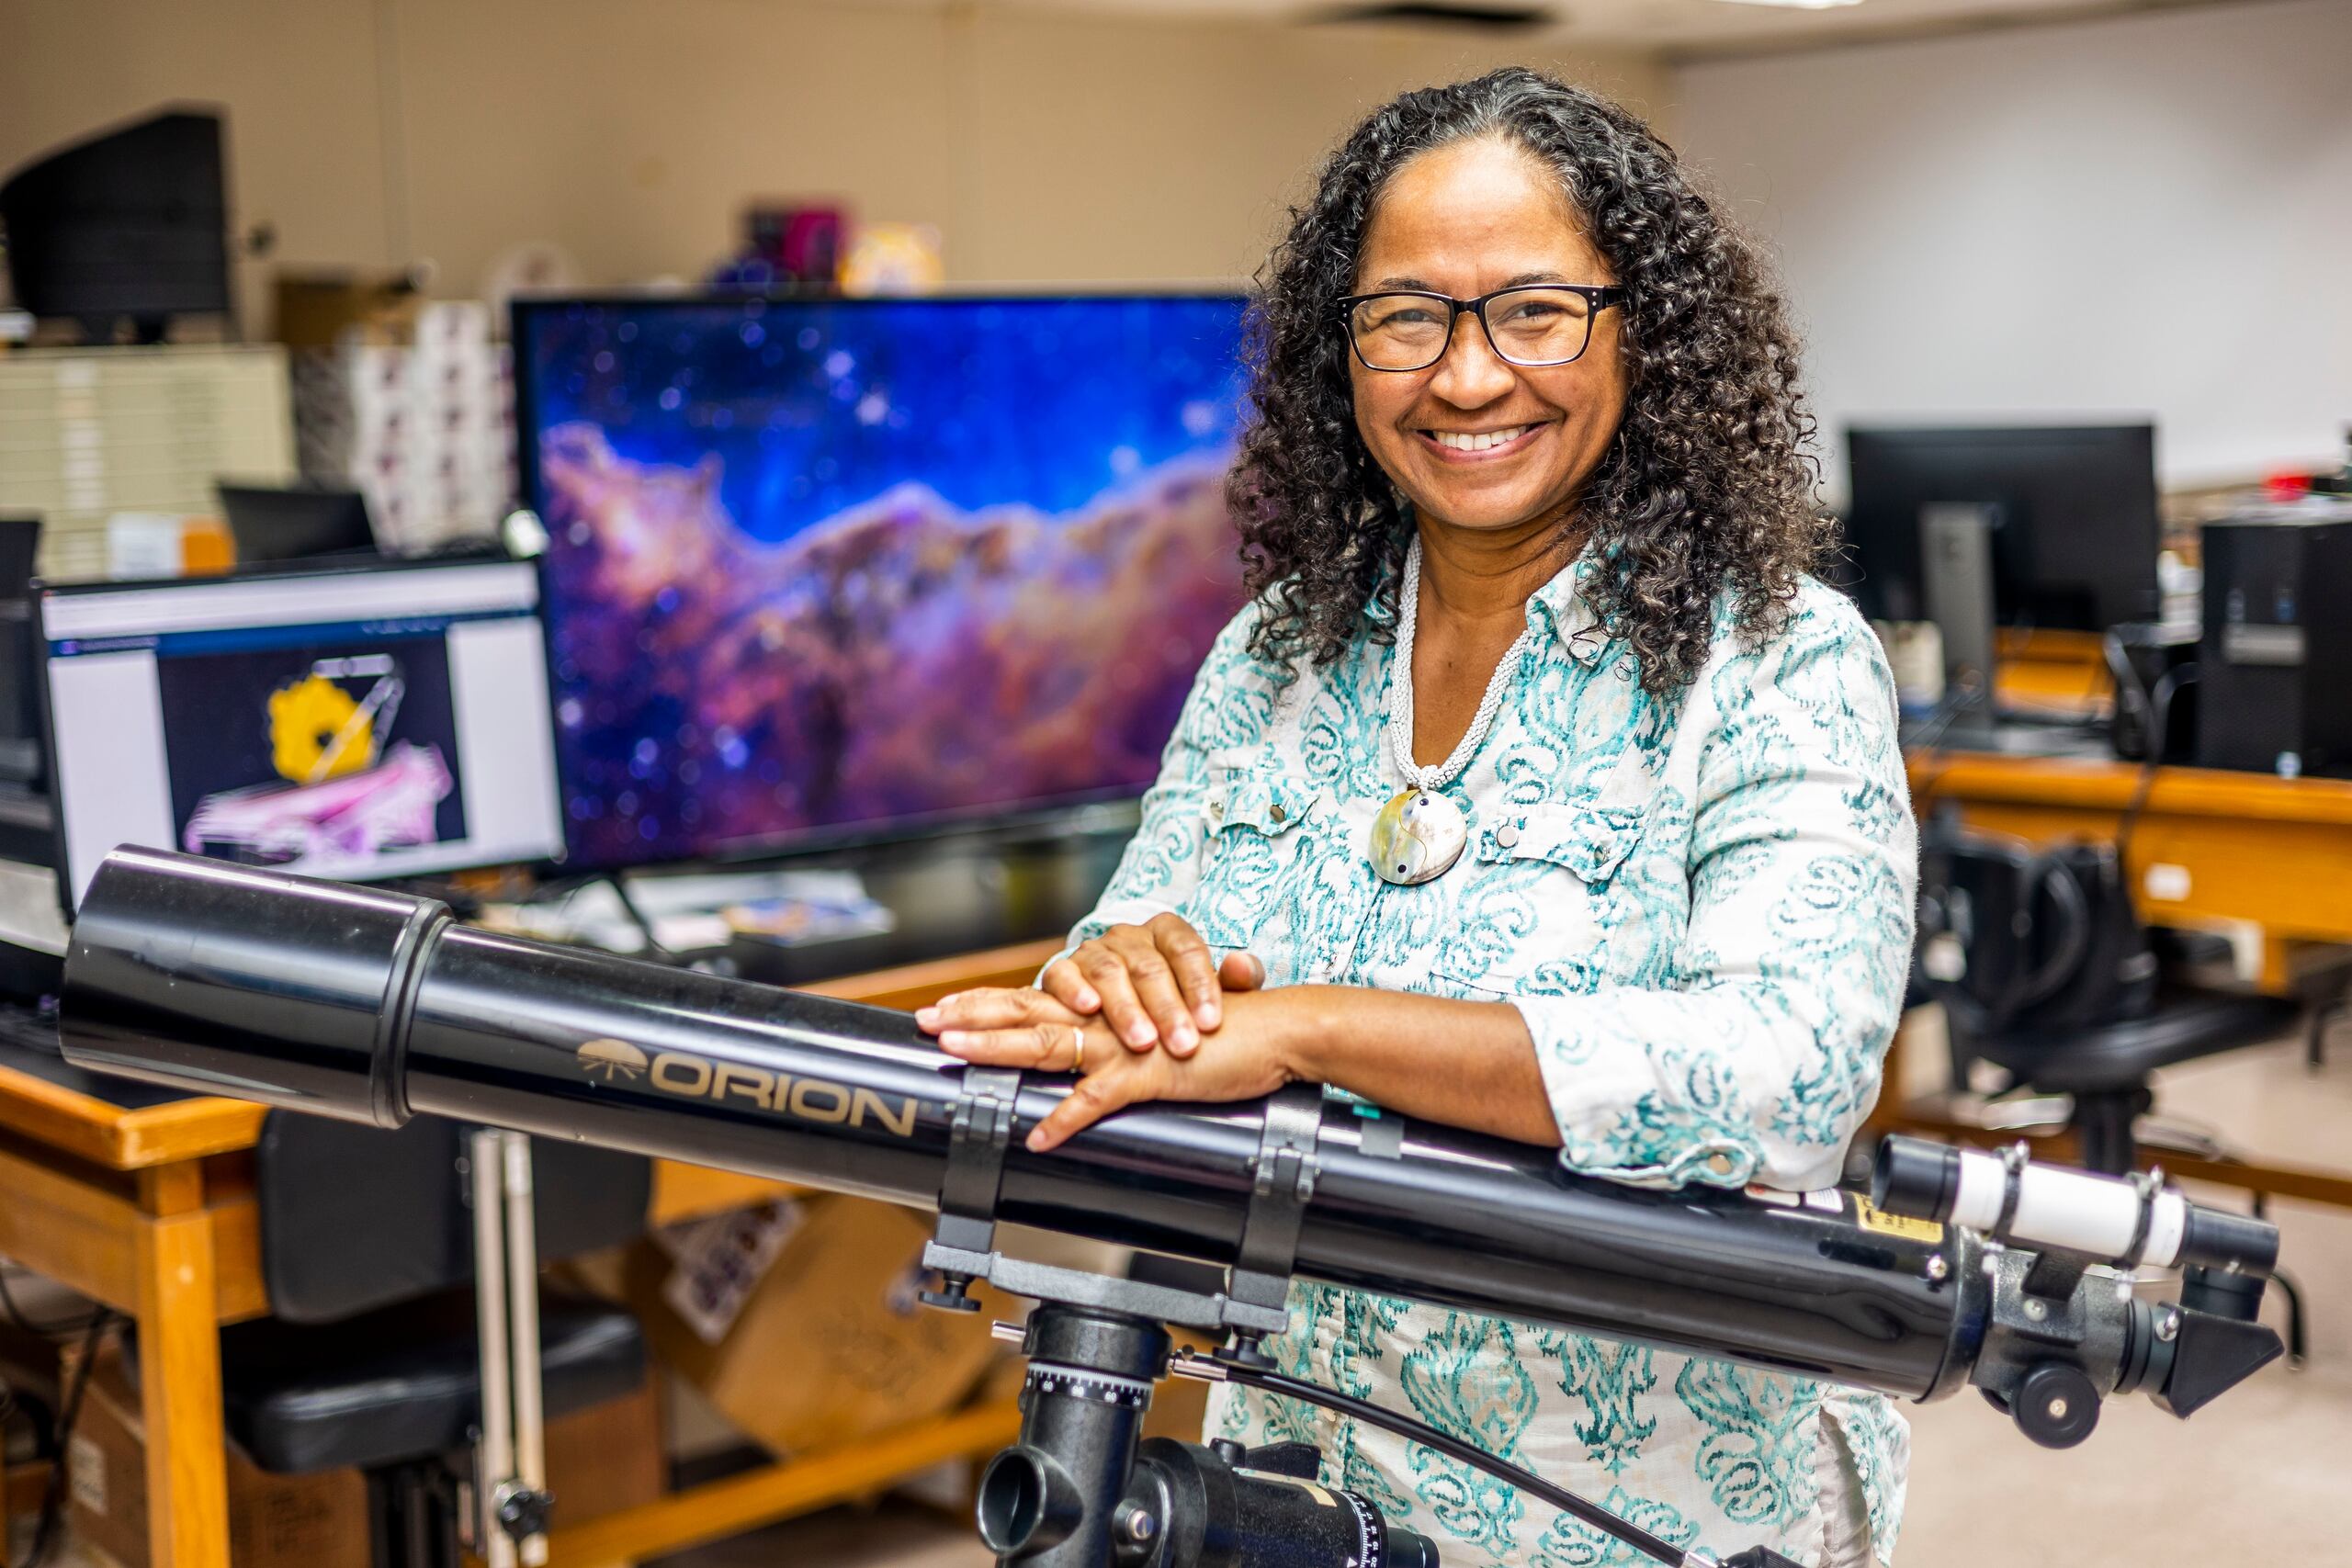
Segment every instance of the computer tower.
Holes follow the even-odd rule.
[[[2330,508],[2317,514],[2302,512],[2222,520],[2202,528],[2203,597],[2197,761],[2202,766],[2295,773],[2352,772],[2352,508]]]

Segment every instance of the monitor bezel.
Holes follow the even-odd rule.
[[[1883,585],[1870,582],[1870,554],[1861,554],[1862,576],[1845,581],[1842,573],[1855,564],[1857,543],[1852,533],[1857,445],[1878,447],[1882,461],[1901,447],[1909,455],[2007,442],[2057,445],[2072,442],[2112,450],[2123,444],[2145,444],[2151,489],[2144,578],[2134,572],[2134,589],[2145,601],[2144,619],[2161,615],[2161,590],[2155,560],[2164,545],[2164,487],[2160,458],[2160,427],[2153,414],[2125,411],[2106,414],[2077,412],[2037,421],[2030,416],[1958,423],[1923,419],[1875,418],[1849,420],[1840,426],[1840,450],[1849,480],[1837,557],[1825,579],[1877,619],[1889,611]],[[1922,569],[1915,543],[1897,570],[1888,570],[1882,560],[1881,578],[1920,580]],[[2001,627],[2031,627],[2005,609],[1996,615]],[[2044,628],[2102,635],[2107,628],[2052,626]]]
[[[539,557],[543,630],[566,852],[558,863],[570,874],[594,876],[796,861],[847,852],[973,836],[1022,836],[1065,824],[1072,833],[1103,830],[1084,827],[1082,819],[1106,807],[1138,802],[1149,789],[1117,786],[1002,804],[830,825],[700,848],[695,853],[602,860],[575,853],[571,831],[570,773],[558,715],[556,621],[546,589],[547,553]],[[544,523],[546,509],[536,450],[537,416],[528,370],[526,318],[578,308],[709,308],[761,303],[860,308],[929,303],[962,304],[1187,301],[1232,303],[1242,310],[1241,368],[1247,371],[1253,294],[1236,286],[1169,284],[1125,289],[1075,288],[944,289],[918,295],[849,296],[816,288],[663,293],[628,290],[514,296],[507,309],[515,441],[515,479],[521,505]]]
[[[149,579],[35,579],[29,586],[35,647],[33,674],[40,712],[40,742],[50,781],[52,854],[58,903],[69,928],[75,916],[73,871],[69,864],[66,797],[58,764],[50,673],[51,657],[46,612],[49,596],[79,597],[106,592],[189,591],[238,581],[308,580],[492,567],[519,567],[529,570],[545,647],[546,580],[539,562],[514,558],[451,557],[339,558],[261,564],[213,574]],[[390,885],[491,867],[514,866],[535,870],[560,864],[559,856],[533,860],[476,860],[427,872],[412,870],[379,878],[340,876],[334,879],[364,885]],[[552,764],[555,759],[554,718],[550,701],[547,738]],[[559,784],[558,813],[563,809]]]

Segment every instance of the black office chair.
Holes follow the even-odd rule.
[[[423,1117],[396,1133],[272,1111],[254,1155],[263,1269],[274,1316],[225,1329],[221,1343],[224,1414],[229,1433],[263,1471],[293,1474],[355,1466],[368,1477],[375,1568],[458,1568],[458,1480],[481,1408],[471,1225],[463,1176],[464,1128]],[[533,1143],[536,1239],[542,1263],[619,1243],[642,1233],[650,1191],[650,1163],[642,1158],[550,1140]],[[549,1419],[627,1395],[643,1386],[647,1353],[636,1321],[606,1303],[565,1299],[541,1291],[543,1405]]]
[[[2021,840],[1963,828],[1941,815],[1923,833],[1915,991],[1944,1005],[1956,1089],[1966,1086],[1973,1062],[1988,1062],[2007,1075],[2009,1088],[2066,1099],[2084,1168],[2119,1176],[2138,1168],[2141,1118],[2154,1107],[2150,1077],[2159,1068],[2278,1039],[2295,1028],[2304,1009],[2300,1001],[2191,984],[2179,976],[2178,943],[2169,933],[2152,933],[2138,920],[2114,846],[2076,842],[2038,851]],[[2300,1296],[2290,1280],[2278,1280],[2288,1303],[2290,1358],[2300,1363],[2304,1345]],[[2264,1196],[2254,1194],[2254,1212],[2264,1213]]]

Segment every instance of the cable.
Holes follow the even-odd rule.
[[[1953,685],[1944,694],[1907,739],[1899,738],[1899,744],[1905,751],[1924,755],[1932,764],[1932,768],[1913,790],[1913,808],[1917,813],[1930,802],[1953,761],[1950,754],[1938,750],[1938,742],[1960,715],[1974,705],[1982,694],[1974,687]]]
[[[2102,649],[2114,695],[2114,720],[2120,721],[2129,718],[2141,724],[2143,744],[2149,743],[2151,732],[2146,722],[2148,703],[2146,690],[2132,665],[2120,632],[2111,627],[2102,636]],[[2153,743],[2161,750],[2161,737],[2157,737]]]
[[[2167,671],[2155,682],[2149,698],[2151,738],[2134,791],[2120,818],[2115,838],[2118,866],[2129,876],[2126,856],[2130,843],[2163,762],[2164,740],[2168,732],[2171,705],[2180,686],[2199,682],[2202,671],[2196,663],[2184,663]]]
[[[1990,694],[1981,687],[1964,682],[1954,682],[1916,729],[1908,743],[1915,748],[1932,749],[1944,732],[1963,714],[1980,705],[1990,705]]]
[[[1316,1384],[1222,1359],[1187,1356],[1216,1367],[1227,1381],[1323,1406],[1431,1449],[1487,1473],[1564,1511],[1669,1568],[1679,1568],[1688,1561],[1684,1551],[1586,1498],[1414,1418]]]
[[[674,966],[683,966],[684,962],[681,956],[662,944],[656,936],[653,923],[645,914],[628,891],[622,874],[616,870],[600,877],[611,886],[622,909],[640,933],[644,943],[642,957]]]
[[[71,1440],[95,1366],[101,1339],[115,1320],[115,1313],[101,1307],[92,1315],[85,1333],[81,1352],[57,1422],[51,1467],[28,1556],[20,1568],[42,1568],[63,1513]]]
[[[643,946],[629,956],[675,968],[691,968],[689,959],[660,943],[654,933],[654,926],[626,886],[623,874],[617,871],[597,871],[540,886],[533,902],[542,904],[552,901],[559,913],[567,915],[572,900],[599,883],[610,887],[625,920],[639,933]],[[577,942],[587,941],[575,931],[565,941]]]

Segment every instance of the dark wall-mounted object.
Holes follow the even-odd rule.
[[[9,274],[17,303],[36,317],[79,320],[94,341],[110,341],[117,322],[128,317],[141,342],[157,342],[175,315],[232,313],[222,120],[212,112],[173,110],[96,136],[23,165],[0,186],[0,223],[6,229]]]

